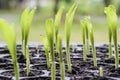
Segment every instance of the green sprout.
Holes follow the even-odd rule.
[[[117,35],[117,24],[118,26],[117,18],[116,9],[113,5],[109,5],[109,6],[105,8],[105,12],[107,16],[108,24],[109,28],[109,44],[110,46],[108,47],[112,47],[111,46],[111,40],[110,39],[113,38],[114,45],[115,51],[115,68],[118,68],[119,66],[119,57],[118,48]],[[112,54],[112,51],[111,48],[109,49],[111,52],[109,54],[110,58]]]
[[[55,29],[55,39],[56,41],[55,40],[57,46],[57,41],[59,30],[61,19],[64,8],[65,7],[61,7],[57,13],[55,17],[55,23],[54,21]]]
[[[89,22],[88,25],[90,37],[90,39],[92,47],[93,58],[94,66],[98,67],[97,66],[96,53],[95,45],[94,44],[94,40],[93,29],[92,25],[90,21],[87,22]]]
[[[37,44],[36,46],[36,51],[37,55],[39,53],[39,49]]]
[[[76,3],[75,2],[69,10],[67,14],[66,15],[65,26],[66,40],[66,55],[68,67],[68,71],[71,72],[72,72],[71,62],[70,57],[70,51],[69,46],[70,42],[71,28],[73,20],[74,14],[76,10],[78,4]]]
[[[86,46],[86,40],[85,35],[85,31],[86,27],[85,29],[86,25],[86,24],[85,20],[81,20],[80,23],[80,24],[82,28],[82,35],[83,47],[83,59],[85,62],[87,58],[86,51],[87,51]]]
[[[23,12],[21,18],[21,24],[22,38],[22,46],[23,54],[26,59],[27,69],[27,74],[28,76],[30,71],[28,66],[30,62],[29,61],[29,54],[27,46],[28,42],[28,38],[30,30],[30,28],[32,21],[33,15],[35,14],[35,10],[37,9],[33,9],[31,12],[29,8],[26,8]]]
[[[86,50],[87,54],[90,54],[89,41],[89,36],[88,32],[90,31],[88,31],[89,25],[89,18],[91,17],[87,16],[85,18],[86,25],[85,26],[85,32],[86,44],[87,50],[86,48],[87,52]]]
[[[103,77],[103,68],[101,67],[100,66],[99,71],[100,77]]]
[[[59,34],[58,39],[58,46],[59,52],[60,64],[60,68],[61,80],[64,80],[65,78],[65,65],[63,59],[62,46],[62,38]]]
[[[50,45],[50,50],[51,56],[50,54],[52,63],[51,70],[51,77],[52,79],[50,80],[55,80],[56,78],[56,66],[55,61],[54,48],[54,32],[53,23],[53,19],[48,19],[46,22],[46,31],[49,47]]]
[[[19,68],[17,59],[16,46],[16,36],[13,26],[9,25],[7,22],[2,19],[0,19],[0,29],[3,35],[5,40],[8,45],[8,48],[10,52],[11,58],[12,56],[12,61],[14,66],[15,78],[15,80],[19,80]]]
[[[46,55],[47,65],[48,68],[50,68],[50,60],[48,48],[48,41],[46,37],[44,36],[42,36],[42,40],[43,42]]]

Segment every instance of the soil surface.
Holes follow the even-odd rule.
[[[106,44],[102,44],[96,45],[96,49],[97,61],[98,67],[94,67],[93,62],[93,58],[91,45],[90,48],[90,53],[87,54],[87,60],[85,61],[83,61],[83,46],[80,44],[73,44],[71,45],[70,46],[70,52],[72,67],[72,73],[69,73],[67,69],[67,63],[66,58],[65,45],[63,45],[63,59],[65,63],[65,69],[66,75],[65,80],[120,80],[120,67],[117,69],[115,69],[115,66],[114,51],[113,52],[113,56],[112,58],[108,58],[108,45]],[[47,67],[46,57],[43,45],[42,44],[38,45],[38,48],[36,48],[36,45],[31,44],[29,45],[30,59],[30,74],[28,75],[26,75],[26,61],[23,55],[22,54],[21,44],[17,44],[17,58],[19,63],[20,71],[20,80],[51,80],[51,69]],[[0,80],[15,80],[14,77],[14,73],[12,60],[8,49],[6,45],[2,45],[1,43],[0,50]],[[56,80],[60,80],[60,69],[58,53],[57,53],[55,49],[56,70]],[[99,68],[102,67],[103,69],[103,77],[100,77],[99,74]],[[119,54],[120,52],[120,45],[118,45],[119,47]],[[113,45],[113,51],[114,50],[114,46]]]

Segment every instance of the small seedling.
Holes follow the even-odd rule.
[[[103,77],[103,68],[101,67],[100,66],[99,71],[100,77]]]
[[[89,21],[88,25],[89,29],[90,39],[92,46],[92,50],[93,56],[94,66],[97,67],[97,62],[96,55],[96,51],[94,43],[94,34],[93,36],[94,32],[93,34],[93,28],[91,22]]]
[[[44,36],[42,36],[42,40],[43,42],[46,55],[47,65],[48,68],[50,68],[50,58],[48,48],[49,44],[48,46],[48,41],[46,37]]]
[[[58,39],[58,43],[59,55],[60,61],[59,59],[60,63],[60,68],[61,80],[65,80],[65,65],[63,59],[62,46],[62,38],[59,34]]]
[[[71,28],[73,20],[74,14],[76,10],[78,4],[76,3],[75,2],[69,10],[67,14],[66,15],[65,26],[66,40],[66,56],[67,60],[68,70],[70,72],[72,72],[71,62],[70,55],[70,51],[69,46],[70,42]]]
[[[28,62],[29,58],[28,60],[29,56],[28,57],[29,53],[28,51],[27,53],[27,48],[28,38],[30,30],[30,28],[34,14],[35,14],[35,10],[37,9],[33,9],[30,13],[30,9],[28,8],[26,8],[23,12],[21,18],[21,24],[22,38],[22,46],[23,54],[26,59],[28,63],[25,64],[29,65],[29,60]],[[29,67],[27,67],[27,70],[28,71],[30,70],[28,69]],[[29,74],[27,71],[27,74],[28,75]]]
[[[14,67],[15,80],[19,80],[19,68],[17,60],[16,46],[16,36],[13,26],[9,25],[7,22],[2,19],[0,19],[0,29],[7,44],[8,44],[8,48],[10,52],[10,54],[12,58],[12,60]]]
[[[52,79],[50,80],[55,80],[56,78],[56,66],[55,61],[54,48],[54,32],[53,23],[53,19],[48,19],[46,22],[46,31],[48,42],[50,49],[51,56],[50,54],[52,63],[51,70],[51,77]]]
[[[85,20],[81,20],[80,23],[80,24],[82,28],[82,35],[83,47],[83,59],[85,62],[87,58],[87,54],[86,53],[87,50],[86,47],[87,49],[86,44],[85,32],[85,28],[86,24]]]
[[[109,29],[109,39],[113,38],[114,45],[115,51],[115,68],[118,68],[119,66],[119,60],[118,47],[117,34],[117,26],[118,24],[117,19],[116,10],[114,6],[110,5],[109,6],[105,8],[105,12],[107,16],[108,23]],[[111,55],[112,51],[111,48],[108,50],[111,51],[109,54],[111,58],[112,53]],[[111,43],[111,40],[109,40],[109,43]],[[111,47],[111,44],[109,44],[110,46],[109,47]],[[110,33],[110,31],[111,31],[111,32]]]

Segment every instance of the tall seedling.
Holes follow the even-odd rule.
[[[1,30],[5,40],[8,45],[8,48],[10,52],[11,58],[12,56],[12,61],[14,66],[14,70],[15,74],[14,72],[15,76],[15,80],[19,80],[19,68],[17,60],[16,46],[16,36],[13,26],[9,25],[7,22],[2,19],[0,19],[0,30]]]
[[[59,53],[59,57],[60,65],[60,70],[61,80],[65,80],[65,65],[63,59],[62,46],[62,38],[59,34],[58,39],[58,47],[59,51],[58,49]]]
[[[83,60],[86,61],[87,55],[86,53],[87,49],[86,44],[86,40],[85,35],[86,37],[85,33],[86,35],[85,31],[86,27],[85,29],[86,24],[85,20],[81,20],[80,23],[80,24],[82,28],[82,35],[83,47]]]
[[[57,13],[55,17],[55,23],[54,21],[55,31],[55,42],[57,46],[57,41],[59,30],[60,25],[61,21],[62,14],[64,9],[62,6]]]
[[[23,54],[25,57],[27,61],[26,60],[27,64],[27,75],[28,75],[30,71],[29,68],[29,52],[27,51],[29,51],[27,47],[28,39],[29,34],[30,30],[30,28],[33,16],[35,14],[35,10],[37,9],[33,9],[31,12],[29,8],[26,8],[22,14],[21,19],[21,24],[22,38],[22,46]]]
[[[55,61],[54,48],[54,32],[53,23],[53,19],[48,19],[46,22],[46,32],[48,40],[48,43],[50,47],[50,51],[51,55],[50,54],[52,62],[51,71],[51,77],[52,79],[50,80],[55,80],[56,78],[56,66]]]
[[[90,37],[90,39],[92,46],[93,59],[94,65],[95,66],[97,67],[97,63],[96,54],[96,49],[94,43],[94,38],[93,29],[92,25],[90,21],[88,21],[88,25]]]
[[[85,18],[85,40],[86,44],[85,44],[87,49],[86,50],[87,54],[91,54],[90,53],[89,40],[89,32],[88,34],[89,30],[88,31],[89,27],[89,18],[91,17],[87,16]]]
[[[71,61],[70,57],[70,53],[69,46],[70,42],[71,28],[73,20],[74,14],[76,10],[78,4],[76,3],[75,2],[69,10],[67,14],[66,15],[65,26],[66,40],[66,56],[67,60],[68,70],[70,72],[72,72]]]
[[[117,26],[118,24],[117,19],[116,10],[114,6],[110,5],[109,6],[105,8],[105,12],[107,16],[108,23],[109,29],[109,48],[110,46],[109,51],[110,51],[109,56],[112,57],[112,53],[111,44],[111,38],[113,38],[114,45],[115,51],[115,68],[118,68],[119,66],[119,59],[118,48],[117,35]]]

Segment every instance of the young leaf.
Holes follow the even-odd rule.
[[[108,7],[105,8],[105,12],[107,16],[107,20],[108,20],[108,26],[109,26],[109,30],[111,30],[111,32],[108,34],[112,36],[108,38],[111,39],[111,37],[113,38],[113,42],[114,42],[114,48],[115,48],[115,68],[118,68],[119,67],[119,53],[118,53],[118,42],[117,42],[117,25],[119,24],[117,23],[117,15],[116,15],[116,10],[114,6],[110,5]],[[108,40],[111,41],[111,40]],[[110,42],[109,42],[110,43]]]
[[[22,43],[24,43],[25,47],[26,46],[28,41],[28,37],[29,33],[32,20],[34,13],[35,15],[35,10],[37,9],[33,9],[30,13],[30,9],[28,8],[26,8],[22,14],[21,19],[21,24],[22,38]],[[24,41],[25,42],[23,42],[23,41]],[[26,52],[26,51],[25,50],[25,52]],[[26,54],[25,53],[25,55],[26,55]]]
[[[50,47],[51,59],[52,57],[51,61],[52,60],[51,73],[51,77],[52,79],[50,80],[55,80],[56,78],[56,66],[55,62],[54,49],[54,32],[53,23],[53,19],[48,19],[46,22],[46,31],[48,42]]]
[[[19,68],[17,60],[16,47],[16,36],[13,26],[10,26],[5,20],[1,19],[0,20],[0,29],[3,35],[5,40],[8,45],[8,48],[10,52],[10,56],[11,55],[14,67],[15,75],[16,80],[19,80]]]
[[[55,34],[56,46],[57,44],[57,39],[59,31],[60,24],[61,20],[61,18],[64,8],[62,6],[57,13],[55,17],[55,23],[54,21],[55,29]]]
[[[96,51],[94,43],[94,39],[93,30],[92,23],[91,25],[90,21],[88,26],[89,28],[90,39],[92,46],[92,50],[93,56],[94,66],[98,67],[97,66],[97,62],[96,55]]]
[[[85,35],[86,37],[85,33],[86,35],[85,31],[86,33],[85,28],[86,30],[85,26],[86,28],[86,24],[85,20],[81,20],[80,23],[80,24],[82,28],[82,35],[83,47],[83,59],[85,62],[87,57],[86,50],[87,52],[86,47],[86,40]]]
[[[47,65],[48,68],[50,68],[50,60],[48,48],[49,44],[48,46],[48,41],[46,37],[44,36],[42,36],[42,40],[43,42],[46,55]]]
[[[59,34],[58,39],[58,43],[59,55],[60,61],[59,59],[60,63],[60,70],[61,80],[65,80],[65,67],[63,59],[62,46],[62,38]]]
[[[86,42],[86,46],[87,50],[86,48],[87,52],[86,50],[87,54],[90,54],[89,41],[89,34],[88,34],[89,22],[90,17],[88,16],[86,16],[85,19],[86,24],[85,27],[85,34]]]
[[[72,24],[74,15],[75,12],[78,4],[76,3],[75,2],[69,10],[67,14],[66,15],[65,26],[66,40],[66,54],[68,67],[68,71],[71,72],[72,72],[71,62],[70,57],[70,55],[69,50],[70,52],[69,47],[70,40],[71,28]]]
[[[36,9],[33,9],[31,12],[29,8],[26,8],[23,12],[21,18],[21,24],[22,38],[22,46],[23,54],[25,57],[27,61],[25,62],[29,62],[25,64],[27,64],[27,72],[28,70],[27,74],[28,76],[29,72],[29,71],[28,67],[29,68],[28,66],[30,62],[28,61],[29,59],[28,60],[29,56],[29,52],[27,52],[27,48],[28,38],[29,33],[31,24],[33,17],[33,16],[35,13]]]

